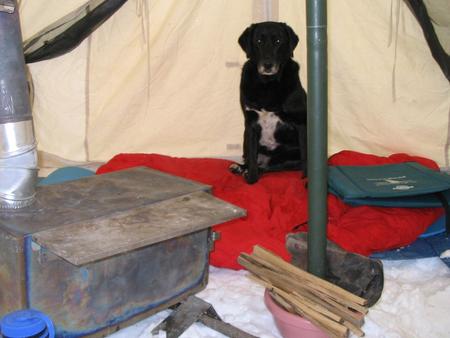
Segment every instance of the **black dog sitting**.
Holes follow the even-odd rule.
[[[233,163],[229,168],[233,173],[243,175],[246,181],[251,184],[258,181],[260,174],[270,171],[289,170],[302,170],[306,173],[306,95],[299,78],[299,65],[292,59],[293,51],[298,43],[298,38],[291,27],[283,23],[271,22],[253,24],[244,31],[239,39],[239,44],[246,53],[248,60],[243,67],[240,86],[240,101],[245,119],[245,125],[243,149],[243,156],[244,164]]]

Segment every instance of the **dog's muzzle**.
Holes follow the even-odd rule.
[[[279,65],[274,63],[268,62],[262,62],[258,64],[258,72],[260,75],[264,75],[269,76],[277,74],[279,70]]]

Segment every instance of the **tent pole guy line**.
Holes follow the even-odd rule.
[[[307,62],[308,94],[307,109],[308,115],[307,119],[308,141],[308,212],[309,216],[308,233],[308,271],[319,277],[324,277],[326,272],[326,239],[327,217],[327,101],[327,21],[326,0],[307,0],[306,4],[307,24]]]

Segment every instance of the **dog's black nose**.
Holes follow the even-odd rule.
[[[271,70],[273,68],[273,64],[271,63],[264,63],[263,65],[265,70]]]

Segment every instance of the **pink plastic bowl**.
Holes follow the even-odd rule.
[[[281,334],[285,338],[328,338],[328,335],[323,332],[309,321],[305,319],[298,315],[293,314],[288,312],[278,305],[272,298],[267,289],[264,295],[264,299],[266,306],[272,314],[274,318],[277,327]]]

